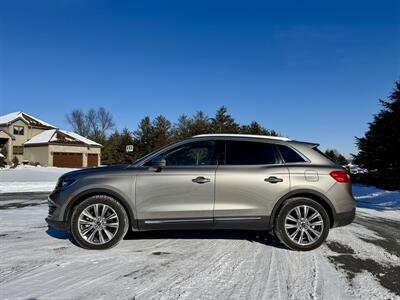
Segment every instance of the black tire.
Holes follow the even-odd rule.
[[[326,239],[328,235],[330,227],[330,220],[328,215],[324,207],[314,200],[308,198],[302,197],[288,199],[285,203],[284,203],[275,219],[274,226],[274,230],[275,234],[279,240],[289,248],[293,250],[302,251],[307,251],[315,249],[319,247]],[[312,243],[306,235],[301,240],[308,244],[304,245],[301,244],[292,240],[289,235],[290,233],[294,234],[297,228],[290,229],[292,232],[287,232],[290,230],[285,228],[286,219],[289,213],[293,213],[296,207],[300,207],[303,209],[303,205],[310,207],[316,211],[320,214],[319,220],[323,222],[321,227],[304,225],[305,226],[312,227],[312,229],[320,232],[320,235],[317,239],[317,236],[308,231],[311,235],[312,238],[316,238]],[[298,235],[300,241],[301,228]],[[297,224],[293,222],[292,224]]]
[[[103,195],[96,195],[88,198],[74,208],[71,219],[71,231],[74,239],[79,246],[86,249],[101,250],[108,249],[113,247],[117,245],[120,241],[126,234],[129,227],[129,220],[126,212],[124,208],[118,201],[111,197]],[[106,205],[116,212],[118,219],[119,223],[118,228],[113,232],[114,236],[108,241],[102,244],[95,244],[91,243],[84,239],[79,230],[79,226],[78,221],[79,217],[84,210],[95,204],[100,204]]]

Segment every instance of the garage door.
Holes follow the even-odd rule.
[[[88,167],[97,167],[99,165],[98,154],[88,154]]]
[[[82,153],[74,153],[58,152],[54,152],[53,155],[53,166],[58,167],[60,167],[81,168],[83,165],[83,157]]]

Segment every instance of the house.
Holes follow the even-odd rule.
[[[100,165],[101,150],[102,145],[90,140],[75,133],[59,129],[54,126],[23,112],[16,112],[0,116],[0,148],[6,156],[6,160],[10,163],[14,157],[18,158],[19,162],[30,163],[38,163],[43,166],[69,167],[73,168],[88,167],[95,167]]]

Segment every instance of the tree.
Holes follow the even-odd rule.
[[[160,115],[153,120],[148,116],[141,119],[135,131],[130,132],[126,128],[121,134],[117,131],[111,134],[108,139],[106,138],[104,144],[104,148],[102,152],[102,162],[106,164],[129,163],[159,148],[172,142],[179,141],[199,134],[216,133],[242,133],[268,135],[279,135],[273,130],[267,130],[258,123],[254,121],[249,125],[240,126],[228,112],[224,106],[217,110],[214,118],[209,118],[204,112],[199,111],[191,117],[182,114],[174,125],[164,116]],[[109,126],[99,126],[98,119],[98,113],[94,110],[90,110],[84,115],[84,124],[83,128],[88,128],[89,136],[94,135],[96,136]],[[126,145],[133,145],[134,150],[133,153],[126,153]],[[83,116],[79,112],[73,115]]]
[[[325,154],[337,163],[341,165],[347,165],[348,163],[348,161],[341,153],[340,154],[338,150],[334,149],[327,149],[325,152]]]
[[[209,117],[201,111],[198,111],[194,116],[191,121],[189,125],[189,129],[190,135],[191,136],[210,133],[211,129],[211,126]]]
[[[67,121],[70,125],[71,126],[73,131],[78,134],[82,136],[87,137],[89,134],[89,127],[86,120],[86,116],[84,112],[82,110],[78,109],[73,109],[66,117]]]
[[[369,129],[362,138],[356,137],[356,142],[359,152],[354,158],[354,162],[367,169],[375,171],[376,177],[380,179],[375,184],[385,184],[389,187],[398,188],[400,187],[400,111],[400,82],[396,82],[395,87],[388,100],[378,100],[383,108],[374,116],[373,120],[369,125]]]
[[[134,152],[136,156],[140,157],[154,150],[153,142],[152,137],[153,139],[153,132],[154,130],[150,117],[146,116],[140,121],[137,129],[133,134],[135,140],[134,147]]]
[[[240,131],[241,134],[263,135],[271,135],[271,133],[270,131],[266,129],[257,122],[255,121],[254,121],[249,124],[251,125],[245,125],[241,126]]]
[[[177,123],[173,125],[172,133],[173,139],[177,141],[185,139],[191,137],[192,135],[191,131],[192,121],[190,118],[185,115],[181,115],[178,119]]]
[[[101,144],[105,142],[108,132],[113,129],[115,125],[111,113],[107,111],[104,107],[101,107],[97,110],[91,109],[85,113],[79,109],[75,109],[71,111],[71,113],[66,116],[67,121],[75,132],[83,136],[93,140]]]
[[[152,141],[152,147],[155,149],[159,148],[168,144],[171,143],[172,139],[172,129],[171,122],[161,115],[157,116],[159,117],[156,117],[152,124],[153,128],[152,132],[153,136],[151,137]]]
[[[227,109],[224,105],[222,107],[218,109],[215,115],[211,120],[211,124],[210,126],[211,132],[216,133],[239,133],[240,129],[239,125],[235,122],[234,118],[229,114],[227,113]]]
[[[102,160],[103,164],[109,165],[116,164],[128,164],[133,162],[137,158],[134,153],[126,153],[126,145],[133,145],[134,141],[131,132],[126,128],[120,133],[117,131],[111,134],[110,136],[104,144],[104,147],[102,151]]]

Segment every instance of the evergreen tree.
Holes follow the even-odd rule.
[[[153,129],[151,139],[151,144],[153,149],[156,149],[171,143],[172,139],[172,129],[171,122],[164,117],[165,116],[159,115],[161,116],[156,117],[152,124]]]
[[[185,115],[181,115],[178,119],[178,122],[174,125],[172,134],[175,141],[184,140],[182,139],[190,138],[192,135],[191,130],[192,124],[192,120]]]
[[[154,150],[152,137],[153,139],[154,133],[153,135],[154,130],[150,117],[146,116],[140,122],[138,126],[138,128],[134,133],[135,144],[134,151],[136,154],[136,156],[140,157]]]
[[[235,122],[234,118],[229,114],[227,113],[227,109],[224,105],[222,107],[218,109],[216,113],[214,118],[211,119],[211,132],[216,133],[239,133],[240,129],[239,125]]]
[[[210,133],[210,120],[207,115],[205,115],[203,111],[198,111],[191,120],[189,124],[189,130],[190,136],[191,136]]]
[[[269,130],[266,129],[257,122],[255,121],[254,121],[249,124],[251,125],[245,125],[241,126],[240,131],[241,134],[263,135],[271,135]]]
[[[126,145],[134,145],[134,141],[131,132],[126,128],[120,133],[117,131],[111,134],[110,136],[104,144],[104,147],[102,151],[102,163],[107,165],[120,164],[128,164],[132,162],[137,159],[136,153],[126,153]]]
[[[374,172],[378,178],[376,184],[385,184],[389,187],[396,188],[400,188],[400,98],[400,82],[396,82],[394,90],[387,101],[379,100],[383,108],[374,116],[373,120],[369,125],[369,129],[362,138],[355,138],[359,151],[355,157],[354,162]]]
[[[341,165],[347,165],[348,163],[348,161],[341,153],[340,154],[338,150],[334,149],[327,149],[325,152],[325,154],[337,163]]]

